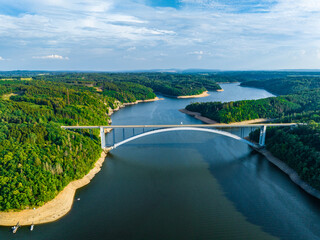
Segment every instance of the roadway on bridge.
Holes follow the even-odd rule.
[[[299,124],[295,123],[270,123],[268,124],[191,124],[193,125],[188,124],[184,125],[185,124],[175,125],[118,125],[98,126],[61,126],[61,128],[66,129],[98,129],[102,127],[103,128],[170,128],[187,127],[208,128],[212,127],[217,128],[224,128],[245,127],[257,127],[257,128],[265,126],[268,127],[272,127],[291,126],[295,126]]]

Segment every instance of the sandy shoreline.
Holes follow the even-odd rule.
[[[293,182],[300,187],[305,191],[311,195],[319,199],[320,199],[320,191],[317,190],[312,187],[302,180],[296,172],[286,164],[279,159],[273,156],[269,151],[265,149],[262,149],[252,148],[256,151],[260,153],[265,156],[268,160],[269,161],[276,166],[281,170],[288,175]],[[183,113],[187,114],[196,118],[207,124],[215,124],[219,125],[221,123],[217,123],[217,122],[205,117],[201,116],[201,114],[196,112],[192,112],[185,109],[180,109],[179,111]],[[232,123],[233,124],[248,124],[266,122],[273,120],[271,119],[266,119],[263,118],[259,119],[249,120],[245,121]]]
[[[107,153],[103,151],[100,157],[95,164],[93,169],[90,170],[88,174],[81,179],[70,182],[54,199],[46,203],[42,206],[34,210],[32,209],[23,210],[19,212],[0,212],[0,226],[12,226],[19,222],[22,226],[26,225],[50,223],[59,219],[66,215],[71,210],[74,200],[76,190],[90,183],[91,179],[100,171],[102,165],[105,160]],[[271,162],[287,174],[292,180],[294,182],[311,195],[320,199],[320,192],[314,189],[300,179],[297,173],[280,160],[274,157],[271,153],[264,149],[254,149],[264,155]],[[208,124],[220,124],[206,117],[201,116],[201,114],[196,112],[191,112],[185,109],[181,109],[178,111],[192,116]],[[137,104],[143,102],[149,102],[161,100],[157,97],[149,100],[139,100],[133,103],[127,103],[123,104],[109,112],[109,116],[114,112],[126,106]],[[240,124],[246,124],[270,121],[270,119],[257,119],[253,120],[238,122]]]
[[[110,108],[109,111],[108,116],[110,116],[115,112],[127,106],[134,105],[140,103],[155,102],[153,101],[165,100],[162,98],[155,97],[154,99],[142,100],[138,100],[134,102],[130,103],[124,103],[120,104],[117,108],[113,109]]]
[[[104,151],[102,151],[101,156],[96,162],[93,168],[89,171],[90,172],[81,179],[70,182],[56,197],[42,206],[35,209],[28,209],[20,211],[14,212],[0,212],[0,226],[14,226],[18,221],[21,226],[36,224],[40,224],[49,223],[57,220],[61,218],[67,214],[71,210],[74,200],[76,190],[90,183],[91,179],[101,170],[101,167],[107,155],[107,149]],[[109,116],[114,112],[126,106],[133,105],[140,103],[157,101],[164,99],[157,98],[146,100],[138,100],[132,103],[126,103],[122,104],[118,107],[109,111]]]
[[[202,93],[197,95],[193,95],[181,96],[177,96],[178,99],[194,98],[197,98],[206,97],[210,95],[209,93],[208,95],[208,91],[206,91]]]
[[[296,171],[291,168],[285,163],[279,159],[272,155],[272,153],[265,149],[262,149],[252,148],[256,151],[265,156],[268,160],[270,162],[276,166],[282,171],[287,174],[292,181],[306,192],[316,198],[320,199],[320,191],[317,190],[312,187],[302,180],[296,172]]]
[[[223,124],[224,126],[224,123],[219,123],[213,120],[208,118],[201,115],[201,113],[189,111],[185,109],[179,109],[179,111],[188,115],[192,116],[197,119],[205,123],[210,124],[218,124],[216,125]],[[258,119],[249,120],[238,122],[234,122],[229,124],[251,124],[256,123],[269,122],[273,119],[260,118]]]
[[[271,152],[270,152],[264,148],[260,149],[256,148],[252,148],[256,151],[265,156],[268,160],[270,162],[276,166],[282,171],[288,175],[293,182],[305,191],[314,197],[320,199],[320,191],[317,190],[312,187],[302,180],[296,172],[285,163],[279,159],[273,156]],[[217,122],[205,117],[201,116],[201,114],[196,112],[192,112],[185,109],[180,109],[179,111],[194,117],[208,124],[215,124],[219,125],[221,123],[217,123]],[[231,124],[248,124],[266,122],[273,120],[271,119],[266,119],[262,118],[260,119],[256,119],[233,123]]]
[[[219,123],[215,121],[206,117],[202,116],[200,113],[196,112],[192,112],[185,109],[179,109],[180,112],[184,113],[193,117],[205,123],[210,124],[217,124]]]
[[[18,221],[21,226],[36,224],[40,224],[52,222],[57,220],[67,214],[71,210],[74,200],[76,190],[90,183],[91,179],[101,170],[101,167],[108,153],[102,151],[101,156],[95,164],[93,169],[90,170],[88,174],[81,179],[70,182],[54,199],[46,203],[42,206],[35,209],[36,210],[30,209],[24,210],[17,212],[0,212],[0,226],[14,226]]]

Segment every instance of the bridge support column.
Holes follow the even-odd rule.
[[[266,146],[265,145],[266,132],[266,128],[267,128],[265,124],[264,127],[263,125],[260,129],[260,132],[259,145],[262,147]]]
[[[104,129],[103,127],[100,127],[100,131],[101,143],[101,147],[103,150],[106,146],[106,138],[105,134]]]

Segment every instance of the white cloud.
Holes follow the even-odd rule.
[[[320,1],[316,0],[279,0],[278,4],[277,5],[276,4],[274,9],[278,11],[285,12],[294,12],[298,13],[309,12],[319,12],[320,10]]]
[[[143,57],[137,57],[125,55],[124,57],[123,55],[123,59],[125,59],[137,61],[144,61],[147,59]]]
[[[0,61],[4,61],[5,59],[4,58],[0,56]]]
[[[196,55],[198,60],[201,60],[203,58],[204,52],[202,51],[192,51],[194,52],[189,52],[186,54],[191,55]]]
[[[309,58],[315,60],[318,47],[320,43],[320,32],[315,30],[320,28],[320,0],[262,0],[256,6],[262,6],[267,10],[259,11],[234,11],[242,4],[251,3],[257,1],[241,1],[237,4],[230,4],[237,1],[217,0],[179,0],[184,3],[179,9],[171,8],[153,8],[144,4],[144,0],[135,1],[127,0],[116,1],[112,0],[17,0],[15,1],[6,1],[6,5],[21,5],[25,12],[21,14],[0,15],[0,52],[12,59],[19,59],[20,54],[31,57],[34,52],[55,53],[63,53],[72,57],[73,62],[63,63],[67,68],[78,69],[68,64],[81,62],[86,63],[88,58],[92,59],[92,66],[99,62],[110,62],[110,68],[127,67],[122,63],[122,59],[128,59],[131,51],[151,64],[155,64],[152,57],[166,56],[163,67],[167,68],[176,67],[198,67],[191,64],[198,64],[194,59],[207,59],[200,64],[207,64],[206,68],[231,68],[236,69],[246,65],[254,67],[259,66],[270,68],[284,63],[290,66],[290,60],[286,61],[285,57],[293,53],[296,57],[295,65]],[[68,57],[53,54],[46,56],[36,56],[35,59],[46,59],[67,60]],[[145,65],[140,64],[135,66],[141,70]],[[246,8],[250,8],[250,4],[246,4]],[[151,68],[159,67],[155,65]],[[15,52],[16,56],[11,55]]]
[[[189,52],[186,54],[191,55],[202,55],[205,53],[202,51],[195,51],[193,52]]]
[[[49,59],[64,60],[69,60],[69,59],[68,57],[64,57],[60,55],[54,54],[50,55],[44,56],[35,56],[32,58],[37,59]]]

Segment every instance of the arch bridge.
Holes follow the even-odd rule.
[[[113,149],[126,143],[145,136],[156,134],[164,132],[179,131],[194,131],[207,132],[221,135],[229,137],[245,143],[253,147],[260,148],[265,146],[265,140],[267,127],[293,127],[299,125],[295,123],[273,123],[271,124],[208,124],[186,125],[121,125],[99,126],[62,126],[63,129],[100,129],[101,145],[101,149],[109,148]],[[260,135],[259,142],[260,143],[256,144],[244,138],[255,129],[260,129]],[[238,135],[224,130],[231,128],[238,128]],[[106,133],[112,132],[112,137],[106,138]]]

